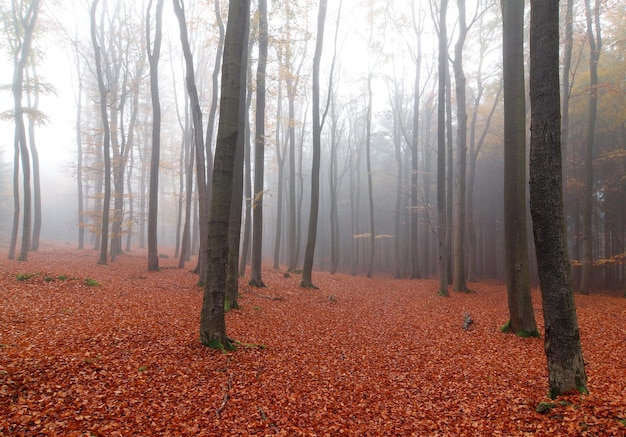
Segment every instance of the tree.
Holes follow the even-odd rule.
[[[198,200],[200,243],[198,261],[196,269],[199,274],[199,283],[205,283],[207,270],[207,249],[208,201],[206,175],[203,132],[202,111],[200,105],[194,72],[193,57],[190,47],[184,10],[184,5],[181,0],[173,0],[174,10],[178,20],[179,26],[180,38],[185,61],[186,75],[186,84],[191,106],[194,136],[193,136],[196,166],[196,179]]]
[[[317,36],[315,52],[313,62],[313,89],[312,100],[313,138],[312,177],[311,178],[311,200],[308,233],[304,259],[301,286],[308,288],[316,288],[312,281],[312,271],[317,233],[319,201],[320,165],[322,121],[320,119],[320,67],[323,45],[325,19],[327,7],[327,0],[320,0],[319,4]]]
[[[153,112],[152,129],[152,152],[150,164],[150,174],[148,216],[148,269],[155,272],[159,267],[159,257],[157,243],[157,224],[160,146],[161,107],[159,97],[158,68],[162,35],[162,20],[163,0],[157,0],[155,21],[155,34],[153,47],[151,47],[151,35],[150,12],[153,0],[149,0],[146,15],[146,26],[147,52],[150,70],[150,86]]]
[[[456,88],[457,112],[457,139],[458,161],[456,221],[454,220],[454,259],[453,286],[455,291],[467,292],[465,260],[466,216],[466,179],[467,145],[467,118],[466,95],[466,79],[463,67],[463,49],[468,30],[468,26],[466,22],[466,11],[465,0],[456,0],[459,13],[459,32],[457,41],[455,45],[455,56],[453,64]]]
[[[587,391],[587,379],[582,352],[568,258],[563,207],[562,181],[559,71],[559,0],[531,0],[530,65],[531,128],[530,171],[530,203],[545,326],[545,351],[547,359],[549,379],[549,396],[553,398],[570,390]]]
[[[257,67],[256,112],[255,118],[256,122],[255,145],[254,187],[252,199],[253,217],[253,225],[251,271],[249,285],[257,287],[264,287],[261,274],[262,254],[263,208],[264,176],[265,132],[265,97],[266,87],[265,82],[268,46],[267,0],[259,0],[258,6],[259,18],[259,54]]]
[[[14,168],[14,214],[13,229],[9,254],[10,259],[14,258],[16,244],[17,240],[19,215],[18,157],[21,157],[23,177],[23,187],[24,193],[23,200],[24,208],[21,246],[18,260],[26,262],[31,243],[32,221],[31,212],[31,172],[24,117],[24,110],[22,100],[24,88],[24,76],[31,53],[32,43],[40,6],[40,0],[33,0],[27,4],[12,2],[12,23],[7,27],[13,27],[15,34],[15,40],[10,41],[13,58],[13,79],[11,88],[13,96],[15,129],[14,140],[15,155]]]
[[[446,16],[448,0],[442,0],[440,4],[439,25],[438,83],[438,106],[437,129],[437,212],[438,259],[439,275],[439,295],[448,296],[448,252],[446,242],[447,227],[446,210],[446,176],[445,172],[446,156],[446,87],[447,53],[447,39]]]
[[[538,335],[531,298],[528,250],[526,195],[526,124],[523,31],[524,3],[516,0],[502,0],[503,28],[503,68],[504,90],[504,187],[505,259],[506,279],[509,314],[509,323],[504,327],[519,335]]]
[[[225,290],[228,258],[228,235],[233,186],[233,176],[237,143],[240,127],[239,118],[241,87],[245,88],[245,73],[242,74],[242,67],[247,23],[249,19],[250,5],[249,0],[237,2],[230,1],[222,67],[222,78],[219,120],[212,185],[211,207],[209,216],[207,262],[207,278],[201,312],[200,329],[200,340],[206,346],[218,349],[233,349],[232,345],[226,334],[226,327],[224,313]]]
[[[602,44],[599,10],[600,10],[600,1],[596,0],[593,13],[590,6],[590,0],[585,0],[587,31],[590,52],[589,69],[590,73],[589,96],[589,106],[587,132],[585,145],[583,203],[583,241],[582,254],[583,258],[581,282],[581,293],[588,294],[591,284],[593,256],[592,242],[593,238],[592,229],[592,219],[594,178],[593,171],[594,147],[598,100],[598,65]]]
[[[105,85],[102,68],[101,51],[96,34],[96,11],[99,0],[94,0],[91,9],[91,37],[94,53],[100,101],[100,113],[103,130],[104,185],[104,195],[102,213],[102,222],[100,240],[100,255],[98,264],[107,265],[108,250],[109,218],[111,191],[111,170],[110,147],[110,128],[108,119],[107,98],[107,89]]]

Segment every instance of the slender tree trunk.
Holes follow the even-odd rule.
[[[261,270],[262,262],[263,203],[264,181],[265,128],[265,80],[267,59],[268,43],[267,0],[259,0],[258,4],[259,20],[259,54],[257,66],[256,112],[255,159],[255,165],[253,199],[253,228],[251,270],[249,285],[261,288],[265,285],[262,280]]]
[[[584,168],[583,211],[583,238],[582,251],[583,259],[581,281],[581,294],[589,294],[591,286],[593,261],[593,232],[592,228],[593,192],[593,171],[594,147],[598,100],[598,65],[602,44],[599,14],[600,2],[596,0],[593,12],[591,9],[590,0],[585,0],[585,5],[588,39],[590,50],[590,74],[589,109],[585,151]],[[595,25],[595,36],[594,33],[594,23]]]
[[[244,167],[243,180],[243,199],[240,192],[235,193],[233,199],[242,199],[241,205],[233,205],[232,210],[237,209],[239,216],[236,222],[232,221],[230,226],[236,226],[239,232],[236,238],[237,243],[231,242],[230,247],[236,249],[236,256],[231,258],[234,263],[233,268],[235,268],[233,275],[237,280],[232,283],[235,288],[238,287],[238,279],[239,276],[243,277],[248,263],[248,258],[250,254],[250,240],[252,221],[252,189],[251,146],[249,137],[250,125],[247,115],[244,120],[245,124],[242,128],[244,130],[246,139],[243,143],[243,149],[242,162]],[[253,91],[251,82],[248,80],[248,90],[245,103],[246,113],[248,113],[250,109]],[[244,203],[245,205],[245,210],[242,229],[241,221],[242,209]],[[251,67],[248,64],[248,77],[252,77]],[[248,52],[252,51],[252,43],[249,42]],[[243,241],[239,244],[241,237],[240,233],[243,233]],[[236,267],[238,261],[239,263],[238,275]],[[234,188],[239,189],[238,184]],[[230,218],[234,218],[232,213]],[[236,173],[235,178],[239,177]]]
[[[466,228],[466,188],[467,148],[467,114],[466,91],[466,79],[463,67],[463,48],[467,33],[465,0],[457,0],[457,6],[459,13],[459,33],[455,48],[455,55],[453,66],[456,88],[457,114],[457,160],[458,170],[456,188],[456,203],[453,236],[454,241],[453,266],[453,290],[461,292],[468,292],[466,281],[466,255],[465,250]]]
[[[79,62],[80,57],[76,54],[76,62],[77,74],[79,78],[78,94],[76,97],[77,110],[75,127],[76,131],[77,163],[76,171],[78,206],[78,214],[77,219],[78,223],[78,249],[84,249],[85,231],[84,203],[83,180],[83,155],[82,132],[82,74]]]
[[[304,259],[301,286],[308,288],[317,288],[312,281],[312,273],[317,232],[319,201],[320,166],[321,144],[321,134],[322,124],[320,118],[320,67],[323,45],[325,19],[327,7],[327,0],[320,0],[318,13],[316,46],[313,61],[313,81],[312,110],[313,144],[312,171],[311,182],[311,200],[308,233]]]
[[[91,13],[91,36],[94,52],[100,100],[100,111],[102,125],[104,133],[103,140],[104,180],[104,194],[102,212],[102,220],[100,240],[100,255],[98,264],[107,265],[108,247],[110,200],[111,194],[111,170],[110,147],[110,128],[108,119],[107,104],[107,90],[104,83],[101,62],[101,49],[98,44],[96,34],[96,26],[95,17],[98,0],[94,0],[92,4]]]
[[[195,272],[199,273],[199,281],[202,285],[206,282],[207,268],[207,248],[208,204],[205,159],[205,145],[203,137],[203,129],[202,114],[196,85],[193,61],[193,57],[190,48],[182,0],[173,0],[174,8],[179,24],[180,38],[185,60],[186,70],[186,85],[190,100],[193,125],[195,158],[196,164],[196,179],[198,199],[198,203],[199,239],[200,243],[198,261]]]
[[[571,390],[587,391],[587,380],[581,346],[574,299],[571,283],[563,209],[561,147],[560,139],[559,52],[559,0],[531,0],[530,63],[531,131],[530,172],[530,202],[545,324],[545,349],[548,367],[549,385],[548,395],[552,398]]]
[[[34,251],[38,250],[42,223],[41,198],[41,190],[39,156],[38,150],[36,145],[35,126],[35,120],[33,115],[29,116],[28,133],[28,138],[32,160],[33,186],[33,198],[34,196],[33,213],[34,218],[33,222],[32,237],[30,246],[30,250]],[[30,102],[30,91],[27,92],[29,106],[36,110],[39,108],[39,78],[36,71],[35,64],[31,61],[32,79],[35,84],[34,97],[34,101]]]
[[[526,197],[526,127],[523,30],[524,4],[516,0],[502,0],[503,26],[504,128],[504,211],[505,233],[505,263],[509,318],[508,328],[519,335],[538,335],[535,321],[530,290],[530,283],[528,249]]]
[[[280,265],[280,249],[282,233],[283,212],[284,182],[284,149],[281,145],[282,115],[282,82],[279,81],[278,85],[277,102],[276,138],[275,148],[276,150],[276,157],[278,165],[277,187],[276,225],[273,256],[273,269],[279,269]]]
[[[202,307],[200,325],[200,340],[206,346],[219,349],[232,349],[232,345],[226,334],[226,327],[224,314],[225,288],[227,276],[229,223],[233,186],[233,178],[237,140],[241,128],[240,121],[241,87],[245,87],[245,70],[242,66],[246,43],[250,6],[249,0],[243,0],[239,2],[230,2],[224,49],[224,60],[222,64],[222,79],[220,112],[212,186],[211,204],[208,229],[207,278]]]
[[[159,97],[158,69],[158,65],[160,54],[162,23],[163,0],[157,0],[156,10],[155,35],[153,48],[150,43],[151,37],[150,9],[151,11],[152,0],[150,0],[147,7],[146,20],[147,52],[150,69],[150,85],[153,114],[152,127],[152,151],[150,169],[148,228],[148,270],[155,271],[159,269],[157,238],[158,196],[159,176],[161,109]]]
[[[446,162],[446,87],[447,41],[446,16],[448,0],[442,0],[440,4],[439,27],[439,49],[438,66],[439,70],[438,101],[438,115],[437,132],[438,136],[437,161],[437,212],[438,220],[437,227],[438,243],[439,295],[448,296],[448,261],[449,255],[446,243],[447,226],[446,205],[446,174],[445,170]]]

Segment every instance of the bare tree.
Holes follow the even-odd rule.
[[[100,255],[98,264],[106,265],[108,261],[108,248],[109,220],[111,189],[111,170],[110,147],[110,129],[108,117],[107,100],[107,89],[104,80],[101,56],[101,49],[98,43],[96,32],[96,11],[99,0],[94,0],[91,9],[91,37],[94,53],[100,100],[100,115],[104,133],[103,138],[104,178],[104,195],[102,213],[102,222],[100,240]]]
[[[155,22],[155,34],[153,47],[151,47],[151,33],[150,12],[152,5],[152,0],[149,0],[146,15],[146,26],[147,52],[150,69],[150,87],[151,93],[153,114],[152,127],[152,151],[150,169],[148,226],[148,269],[155,272],[159,267],[159,257],[157,243],[157,224],[160,146],[161,107],[159,98],[158,67],[162,35],[162,20],[163,0],[157,0]]]
[[[600,0],[596,0],[593,12],[591,9],[590,0],[585,0],[587,31],[590,53],[589,69],[590,73],[588,122],[585,149],[584,168],[583,211],[583,244],[582,251],[583,258],[581,282],[580,286],[582,294],[588,294],[591,286],[593,259],[593,250],[592,243],[593,237],[592,228],[593,190],[594,182],[593,169],[595,129],[597,115],[598,97],[598,66],[602,45],[600,21]]]
[[[267,0],[259,0],[258,4],[259,22],[259,53],[257,67],[256,108],[255,125],[256,129],[255,138],[255,158],[254,187],[252,199],[253,217],[253,225],[251,271],[249,285],[257,287],[264,287],[261,274],[262,256],[263,209],[264,175],[265,135],[265,114],[266,72],[268,44]]]
[[[437,211],[438,221],[437,225],[438,245],[439,283],[439,295],[448,296],[448,258],[449,254],[446,242],[447,227],[446,206],[446,174],[445,170],[446,162],[446,74],[448,58],[447,51],[447,31],[446,20],[448,0],[442,0],[440,4],[439,17],[439,44],[438,67],[439,69],[437,133],[438,137],[437,158]]]
[[[320,0],[318,14],[316,47],[313,62],[313,81],[312,108],[313,130],[313,150],[312,165],[311,188],[311,199],[309,223],[307,241],[303,266],[301,286],[308,288],[317,288],[312,282],[312,272],[317,232],[319,204],[320,163],[321,145],[321,134],[322,124],[320,112],[320,65],[323,47],[324,29],[327,6],[327,0]]]

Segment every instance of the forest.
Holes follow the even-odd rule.
[[[617,0],[452,0],[335,0],[171,0],[103,0],[79,1],[1,0],[0,79],[0,293],[0,434],[136,435],[261,434],[473,435],[498,432],[505,435],[619,435],[626,432],[623,356],[626,348],[626,151],[626,5]]]

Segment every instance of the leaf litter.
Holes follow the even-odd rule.
[[[204,348],[198,341],[199,314],[203,293],[190,269],[176,269],[177,259],[160,259],[161,271],[148,273],[145,253],[138,251],[121,256],[108,266],[98,266],[96,252],[48,245],[25,263],[0,258],[0,435],[290,435],[314,436],[335,435],[500,435],[504,436],[579,435],[626,435],[626,299],[606,295],[576,296],[581,337],[588,371],[590,395],[569,394],[552,401],[547,398],[547,371],[542,339],[524,339],[498,331],[508,318],[505,287],[498,283],[474,283],[470,294],[453,293],[449,299],[438,296],[436,281],[354,277],[340,274],[313,273],[318,290],[299,288],[300,276],[265,267],[264,274],[265,289],[251,289],[242,277],[240,308],[227,313],[228,335],[237,340],[238,350],[228,354]],[[539,293],[535,290],[533,296],[540,332],[543,328]],[[472,328],[463,330],[465,312],[472,316]],[[537,409],[542,402],[555,404],[539,413]],[[26,280],[17,280],[18,274],[34,274]],[[87,285],[86,278],[98,282],[97,286]]]

